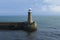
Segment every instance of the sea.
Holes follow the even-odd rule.
[[[36,21],[37,25],[37,31],[33,32],[29,35],[28,34],[28,33],[22,30],[14,30],[16,31],[10,30],[12,31],[8,30],[0,30],[0,40],[60,40],[60,16],[48,16],[48,15],[46,16],[42,15],[44,16],[39,16],[41,15],[37,16],[39,15],[35,16],[37,15],[33,16],[33,21]],[[22,15],[24,16],[0,16],[0,22],[20,22],[27,21],[27,18],[29,17]]]

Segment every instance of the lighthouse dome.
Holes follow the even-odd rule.
[[[32,12],[32,10],[33,9],[29,8],[29,12]]]

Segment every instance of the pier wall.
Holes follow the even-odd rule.
[[[24,27],[25,26],[27,25],[27,22],[0,22],[0,29],[9,30],[7,29],[14,30],[20,30],[21,28],[21,31]]]

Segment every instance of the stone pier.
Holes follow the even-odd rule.
[[[3,30],[22,30],[32,32],[32,31],[36,31],[37,27],[36,22],[35,23],[32,19],[32,11],[31,7],[28,11],[28,17],[27,22],[0,22],[0,29]]]

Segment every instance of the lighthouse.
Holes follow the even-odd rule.
[[[33,32],[37,30],[37,26],[36,22],[32,20],[32,10],[33,9],[29,8],[28,13],[28,18],[27,25],[24,27],[24,31],[31,32]]]
[[[29,8],[28,13],[28,24],[31,24],[33,22],[32,17],[32,10],[33,9]]]

